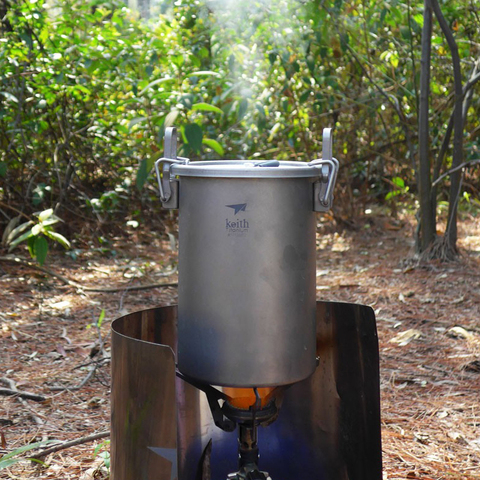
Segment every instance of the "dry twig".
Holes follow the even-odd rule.
[[[83,379],[80,383],[75,386],[71,387],[66,387],[56,386],[50,387],[51,392],[52,391],[75,391],[79,390],[88,383],[88,382],[94,375],[96,371],[98,365],[94,365],[93,367]]]
[[[44,426],[44,423],[31,409],[28,404],[21,395],[18,395],[19,392],[14,381],[6,377],[0,377],[0,381],[9,387],[9,389],[13,391],[17,395],[17,399],[29,412],[31,417],[36,424],[40,426]]]
[[[0,388],[0,395],[5,396],[14,396],[29,400],[38,401],[38,402],[42,402],[46,400],[46,397],[36,394],[24,391],[15,390],[10,388]]]
[[[46,449],[42,450],[36,454],[28,457],[34,459],[39,459],[53,453],[75,446],[87,443],[96,440],[109,437],[111,432],[105,431],[83,437],[70,441],[64,442]]]

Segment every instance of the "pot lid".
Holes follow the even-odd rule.
[[[258,161],[238,160],[222,160],[218,161],[201,161],[185,163],[175,163],[171,165],[171,175],[176,176],[227,178],[294,178],[317,177],[322,174],[320,169],[306,163],[295,161],[290,161],[262,160]]]

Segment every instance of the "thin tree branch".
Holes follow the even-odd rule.
[[[396,97],[387,93],[372,77],[367,70],[354,50],[346,43],[346,47],[361,68],[364,74],[381,95],[384,96],[398,114],[402,128],[403,129],[410,157],[414,171],[417,172],[414,155],[414,149],[410,131],[409,130],[407,121],[402,109],[400,103]]]
[[[0,395],[5,396],[13,396],[25,399],[30,400],[41,402],[46,400],[46,397],[36,394],[25,391],[13,390],[15,389],[7,388],[1,388],[0,386]]]
[[[40,426],[44,426],[44,421],[37,416],[32,410],[26,401],[19,395],[15,398],[20,402],[25,409],[29,412],[31,417],[36,424]],[[6,385],[12,390],[17,393],[19,392],[14,381],[6,377],[0,377],[0,381]]]
[[[75,446],[87,443],[96,440],[109,437],[111,432],[105,431],[101,432],[62,443],[43,450],[32,456],[28,457],[34,459],[39,459],[53,453]]]
[[[454,130],[453,153],[452,164],[453,168],[459,166],[463,160],[463,90],[462,83],[460,59],[457,43],[449,26],[444,17],[440,6],[437,0],[430,0],[433,11],[437,19],[450,49],[453,69],[454,81],[455,102],[454,111]],[[455,171],[451,176],[449,208],[447,225],[445,235],[448,239],[449,248],[456,250],[457,232],[457,209],[461,186],[461,172]]]
[[[419,94],[417,80],[417,73],[415,57],[413,42],[414,35],[413,34],[412,28],[411,9],[410,0],[407,0],[407,16],[408,26],[410,35],[409,41],[410,51],[410,55],[412,63],[412,67],[413,81],[415,90],[416,106],[418,112],[419,104]]]
[[[66,386],[65,387],[61,386],[56,386],[50,387],[51,392],[52,391],[75,391],[79,390],[88,383],[88,382],[94,375],[96,371],[98,365],[94,365],[93,368],[90,369],[88,373],[79,384],[70,387]]]
[[[7,208],[28,220],[31,220],[31,218],[27,215],[16,208],[12,206],[1,201],[0,202],[0,206]]]
[[[438,184],[444,178],[458,171],[464,169],[462,168],[473,166],[480,163],[480,159],[476,159],[466,162],[465,162],[445,172],[445,173],[438,177],[438,179],[433,182],[432,186],[434,186]]]
[[[436,186],[438,177],[439,179],[440,172],[448,147],[453,129],[454,111],[453,111],[449,119],[449,120],[442,144],[435,163],[433,175],[433,182],[432,187]],[[480,73],[478,73],[480,66],[480,59],[478,59],[475,64],[469,80],[463,88],[463,96],[464,96],[462,112],[463,120],[463,124],[465,124],[469,107],[472,99],[472,89],[480,79]],[[436,195],[437,191],[434,187],[432,190],[432,201],[436,204]]]

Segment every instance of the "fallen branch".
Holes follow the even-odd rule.
[[[90,287],[82,285],[46,268],[20,258],[12,256],[1,256],[0,261],[15,263],[41,271],[59,280],[64,284],[81,290],[86,292],[109,293],[128,291],[135,291],[151,289],[155,288],[174,287],[178,286],[178,283],[157,283],[142,285],[130,285],[128,284],[116,287]],[[171,275],[176,272],[172,272],[164,275],[165,276]]]
[[[38,402],[42,402],[46,400],[46,397],[32,393],[29,392],[16,390],[8,388],[0,388],[0,395],[5,396],[14,396],[29,400],[38,401]]]
[[[175,282],[171,283],[158,283],[142,285],[134,285],[130,286],[126,285],[125,286],[101,288],[99,287],[86,287],[78,286],[83,290],[88,292],[109,293],[128,291],[135,291],[146,290],[155,288],[170,287],[177,287],[178,283]]]
[[[106,431],[105,432],[101,432],[62,443],[43,450],[32,456],[28,457],[34,459],[39,459],[53,453],[75,446],[87,443],[96,440],[109,437],[111,432]]]
[[[6,377],[0,377],[0,381],[9,387],[9,389],[13,391],[17,396],[17,400],[21,403],[24,408],[28,410],[33,420],[37,425],[41,426],[45,423],[34,413],[33,413],[30,407],[26,401],[22,397],[17,394],[21,392],[19,392],[14,381]]]

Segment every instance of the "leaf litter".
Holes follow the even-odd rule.
[[[413,265],[404,261],[413,256],[411,219],[405,217],[396,231],[384,230],[386,218],[369,218],[369,229],[332,233],[328,226],[320,226],[317,241],[317,299],[328,301],[342,301],[370,305],[376,312],[381,362],[382,429],[384,480],[480,480],[479,402],[480,374],[480,227],[473,218],[460,224],[460,238],[469,239],[462,244],[464,254],[458,263]],[[0,263],[0,332],[2,344],[3,375],[15,381],[17,388],[46,396],[49,401],[21,403],[11,397],[0,397],[0,455],[30,443],[51,439],[67,441],[109,429],[110,342],[109,327],[111,321],[128,312],[177,302],[176,287],[132,291],[100,292],[82,291],[26,266]],[[171,238],[145,230],[140,238],[136,233],[129,238],[118,238],[111,240],[117,256],[102,256],[100,252],[85,248],[76,262],[58,252],[53,252],[48,267],[63,276],[93,287],[109,287],[124,284],[126,277],[132,286],[156,282],[159,272],[173,271],[168,282],[176,282],[176,253],[171,247]],[[67,479],[108,478],[100,457],[94,453],[103,442],[99,440],[47,455],[43,465],[22,462],[1,471],[3,479]],[[98,320],[103,310],[105,315],[99,327]],[[87,379],[79,389],[74,388]]]

